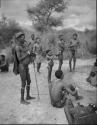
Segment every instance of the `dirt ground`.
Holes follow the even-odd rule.
[[[63,108],[60,109],[52,107],[50,103],[50,99],[49,95],[47,79],[47,65],[45,61],[42,65],[40,74],[37,74],[37,79],[39,88],[40,96],[40,100],[38,100],[37,95],[37,91],[35,81],[35,77],[33,68],[33,64],[29,66],[31,77],[32,82],[31,85],[31,95],[32,95],[37,98],[36,99],[30,101],[30,105],[24,105],[20,104],[20,86],[21,88],[20,78],[19,76],[15,76],[12,71],[13,66],[11,65],[10,64],[10,69],[8,73],[0,73],[0,117],[0,124],[17,124],[15,123],[24,124],[30,123],[33,124],[68,124],[68,122],[65,115],[64,110]],[[76,85],[79,92],[79,94],[83,95],[84,99],[83,98],[82,103],[86,104],[86,105],[90,102],[95,103],[96,101],[96,89],[92,87],[88,86],[88,88],[85,80],[88,75],[95,60],[96,59],[90,59],[88,60],[78,60],[77,63],[76,71],[71,73],[68,68],[68,60],[65,60],[62,68],[64,72],[65,75],[64,80],[68,83],[72,83],[72,82]],[[52,80],[55,80],[54,73],[58,66],[58,61],[55,61],[55,64],[53,69]]]

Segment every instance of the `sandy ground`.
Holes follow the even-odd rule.
[[[33,64],[29,66],[31,77],[32,82],[31,85],[31,95],[35,96],[37,98],[34,100],[30,101],[30,105],[27,106],[25,105],[20,104],[20,86],[21,88],[20,78],[19,76],[15,76],[12,71],[13,66],[11,64],[10,67],[10,71],[7,73],[0,73],[0,116],[0,124],[13,124],[20,123],[25,124],[29,123],[34,124],[68,124],[63,108],[60,109],[52,107],[50,103],[50,99],[49,95],[47,79],[47,64],[44,62],[42,65],[40,74],[37,74],[38,83],[40,95],[40,100],[38,100],[37,95],[37,91],[35,81],[35,77],[33,68]],[[81,77],[85,82],[85,79],[88,75],[93,64],[95,60],[94,59],[90,59],[88,60],[78,60],[77,63],[77,67],[75,72],[71,73],[69,72],[68,65],[68,60],[64,61],[63,67],[62,68],[64,72],[65,75],[64,80],[67,82],[74,82],[80,94],[84,96],[84,103],[87,104],[90,102],[95,102],[96,100],[96,90],[93,90],[93,88],[89,91],[88,91],[84,89],[86,87],[81,87],[79,83],[81,82],[83,84],[80,80]],[[58,61],[55,61],[55,64],[53,69],[52,80],[55,80],[54,73],[58,66]],[[82,73],[84,77],[82,77]]]

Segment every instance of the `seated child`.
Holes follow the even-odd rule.
[[[76,98],[76,100],[79,99],[78,93],[76,89],[75,89],[73,85],[69,84],[70,85],[65,84],[64,79],[63,81],[64,76],[63,72],[61,70],[57,70],[55,73],[55,77],[56,75],[57,80],[49,86],[50,91],[51,103],[53,106],[60,108],[64,106],[67,98],[67,95],[70,94]]]
[[[92,86],[96,86],[97,88],[97,60],[96,58],[96,62],[95,62],[93,67],[92,68],[88,78],[87,77],[87,82],[89,82]]]

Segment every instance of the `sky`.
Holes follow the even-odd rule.
[[[64,17],[63,24],[63,26],[61,27],[56,28],[59,30],[63,28],[73,28],[77,30],[84,31],[85,29],[89,29],[91,30],[96,28],[96,0],[71,0],[69,4],[68,8],[63,14],[60,15],[63,16]],[[14,19],[20,23],[20,25],[27,27],[32,25],[32,23],[29,19],[26,11],[28,5],[29,6],[36,6],[36,4],[40,1],[38,0],[1,0],[0,16],[0,18],[2,14],[6,15],[9,19],[10,18]],[[54,16],[61,16],[59,15],[61,14],[57,15],[59,14],[54,14]]]

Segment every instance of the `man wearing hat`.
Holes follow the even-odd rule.
[[[63,39],[63,35],[59,35],[58,48],[58,54],[59,66],[58,68],[60,71],[63,63],[63,53],[65,48],[65,44]]]
[[[75,70],[76,61],[77,51],[78,47],[80,47],[80,42],[79,42],[77,33],[74,33],[72,39],[70,40],[69,47],[69,65],[70,71]],[[73,70],[72,67],[72,59],[73,61]]]
[[[19,101],[23,104],[28,104],[30,103],[26,101],[27,100],[34,99],[36,98],[30,96],[30,85],[31,81],[30,77],[29,70],[28,66],[31,60],[30,55],[31,57],[31,51],[30,53],[29,48],[27,42],[25,42],[25,34],[21,32],[17,33],[16,36],[17,44],[15,48],[16,52],[16,54],[19,64],[19,72],[21,79],[21,84],[22,82],[21,87],[21,101]],[[26,100],[25,99],[24,98],[25,88],[26,86],[27,96],[26,94]]]

